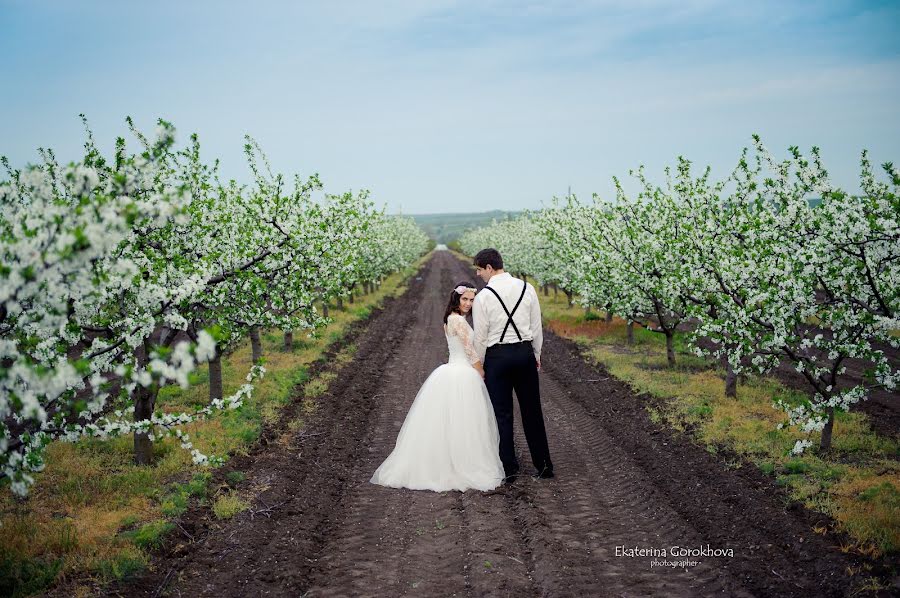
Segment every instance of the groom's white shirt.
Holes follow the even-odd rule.
[[[540,359],[543,338],[540,307],[537,294],[533,286],[504,272],[493,276],[487,284],[499,294],[508,310],[512,311],[521,293],[523,284],[527,285],[525,294],[512,319],[524,341],[531,341],[536,359]],[[474,328],[474,347],[483,364],[487,347],[498,344],[508,317],[494,294],[486,290],[482,290],[476,295],[472,309]],[[503,344],[520,342],[511,324],[503,340]]]

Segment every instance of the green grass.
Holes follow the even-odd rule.
[[[126,548],[111,558],[107,559],[103,559],[98,562],[97,569],[103,579],[107,581],[118,580],[128,577],[143,570],[149,560],[147,556],[144,552]]]
[[[176,528],[173,523],[163,520],[159,520],[145,524],[137,530],[123,533],[121,535],[132,540],[134,544],[140,548],[148,549],[159,548],[162,544],[166,535]]]
[[[61,558],[54,559],[34,558],[21,558],[14,555],[2,554],[0,558],[0,595],[12,598],[17,598],[31,595],[44,589],[56,579],[62,567],[63,562]]]

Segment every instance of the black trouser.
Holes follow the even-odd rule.
[[[500,439],[500,457],[507,475],[511,475],[519,469],[514,450],[512,393],[514,389],[519,403],[523,428],[533,462],[538,472],[553,472],[541,407],[539,383],[536,361],[531,343],[527,341],[521,343],[491,346],[487,349],[484,364],[485,380],[497,421]]]

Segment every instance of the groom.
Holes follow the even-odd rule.
[[[474,345],[484,367],[485,380],[497,421],[500,438],[500,456],[507,478],[515,476],[520,469],[514,452],[512,395],[514,389],[518,399],[524,432],[538,477],[554,478],[553,467],[549,453],[541,406],[538,375],[543,336],[540,307],[537,294],[532,285],[514,277],[504,271],[502,257],[496,249],[482,249],[474,258],[476,273],[487,285],[476,295],[472,309],[474,328]]]

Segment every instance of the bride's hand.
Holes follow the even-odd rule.
[[[485,377],[485,373],[482,365],[480,362],[476,362],[473,366],[482,378],[483,380]]]

